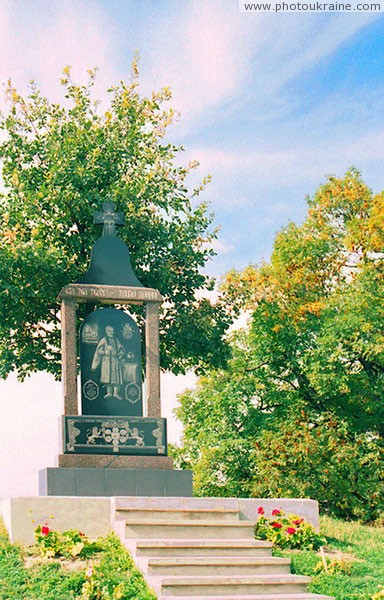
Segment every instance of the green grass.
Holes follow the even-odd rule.
[[[76,557],[72,560],[41,558],[37,547],[28,548],[11,544],[0,520],[0,600],[118,600],[156,600],[155,594],[149,590],[142,576],[133,563],[131,557],[114,534],[104,537],[103,550],[89,560],[83,561]],[[87,567],[92,564],[93,574],[87,576]]]
[[[105,548],[92,562],[94,566],[94,573],[92,577],[86,577],[86,569],[88,562],[79,562],[71,567],[69,561],[35,558],[30,566],[25,566],[25,559],[31,556],[31,549],[10,544],[0,520],[0,600],[97,600],[113,600],[119,598],[123,600],[155,600],[156,596],[148,589],[142,577],[116,536],[112,535],[106,539]],[[316,574],[315,569],[321,560],[319,552],[303,551],[288,551],[274,550],[276,555],[287,556],[292,559],[293,572],[312,576],[313,580],[310,590],[315,593],[332,596],[337,600],[370,600],[380,585],[384,586],[384,527],[371,527],[354,522],[346,522],[328,517],[321,517],[321,533],[327,538],[326,557],[339,559],[347,565],[347,572],[334,573],[324,572]],[[88,591],[84,592],[84,583]]]
[[[337,600],[370,600],[373,594],[377,592],[380,585],[384,587],[384,527],[372,527],[355,522],[347,522],[324,516],[320,520],[320,530],[327,540],[325,551],[327,557],[338,560],[347,567],[345,572],[336,573],[324,572],[316,574],[315,569],[321,560],[319,553],[307,551],[274,551],[281,556],[289,556],[292,560],[293,573],[313,576],[313,581],[309,591],[333,596]]]

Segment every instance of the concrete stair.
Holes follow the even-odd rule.
[[[306,591],[311,578],[290,574],[290,559],[272,557],[272,543],[254,539],[254,524],[244,518],[238,510],[215,508],[197,508],[196,503],[192,509],[187,508],[117,507],[116,517],[121,523],[120,531],[124,530],[125,542],[136,563],[143,573],[148,583],[157,593],[159,600],[168,600],[173,597],[179,600],[282,600],[333,600],[329,597],[313,594]]]
[[[148,562],[148,575],[184,575],[188,576],[193,575],[205,576],[220,575],[230,576],[235,575],[284,574],[290,573],[290,560],[285,558],[267,557],[208,557],[204,557],[156,558],[150,558]]]
[[[281,594],[245,595],[238,595],[229,597],[221,595],[208,595],[210,596],[202,595],[198,596],[199,600],[229,600],[229,598],[237,600],[334,600],[328,596],[313,594],[307,592],[305,593],[297,593],[291,594],[287,593]],[[174,596],[179,600],[196,600],[196,596]],[[159,600],[166,600],[173,597],[171,596],[159,596]]]

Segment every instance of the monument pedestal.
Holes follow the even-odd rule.
[[[173,461],[167,457],[135,457],[88,456],[84,455],[72,456],[62,455],[59,459],[59,464],[67,464],[71,462],[73,466],[61,466],[54,468],[45,468],[39,472],[39,496],[96,496],[100,497],[123,496],[192,497],[192,472],[185,470],[173,470],[172,465]],[[133,459],[129,468],[125,466],[126,462],[120,459]],[[95,466],[85,466],[93,463]]]
[[[132,455],[127,456],[125,455],[81,454],[61,454],[58,458],[58,466],[66,468],[102,468],[125,469],[144,469],[167,470],[173,470],[173,458],[166,456],[146,456],[140,455],[136,456]]]
[[[91,496],[106,497],[121,496],[192,497],[192,472],[185,470],[174,470],[172,458],[167,456],[80,454],[60,454],[58,460],[58,467],[46,468],[39,472],[39,496]]]

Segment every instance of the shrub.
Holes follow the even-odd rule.
[[[81,600],[156,600],[155,594],[149,590],[145,581],[129,555],[115,534],[110,534],[106,539],[106,545],[99,563],[88,568],[82,590]]]
[[[312,549],[316,550],[325,544],[325,539],[317,533],[314,527],[303,519],[296,515],[292,514],[286,514],[282,509],[273,509],[271,518],[265,517],[264,510],[261,506],[258,510],[260,516],[255,526],[255,538],[270,541],[280,548],[301,549]]]
[[[62,533],[50,528],[46,525],[39,525],[35,530],[35,536],[41,555],[47,558],[54,557],[60,557],[69,558],[77,556],[83,558],[90,556],[102,550],[103,546],[101,539],[94,541],[90,540],[81,532],[75,529],[68,530]]]
[[[384,509],[384,445],[382,441],[367,434],[357,434],[350,431],[346,422],[331,414],[313,417],[303,412],[290,419],[275,421],[273,429],[264,430],[257,441],[254,456],[255,475],[253,480],[252,493],[253,497],[310,497],[319,501],[322,511],[338,517],[369,522],[379,518]]]

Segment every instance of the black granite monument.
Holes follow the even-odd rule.
[[[59,456],[59,467],[40,471],[40,495],[119,495],[192,496],[192,472],[173,470],[173,461],[167,456],[166,421],[160,415],[160,374],[158,308],[162,298],[157,290],[143,287],[132,269],[128,247],[116,234],[116,225],[123,224],[124,214],[115,212],[113,203],[104,202],[102,211],[94,215],[94,224],[103,224],[103,235],[94,245],[88,270],[78,283],[66,285],[59,295],[62,303],[62,355],[65,414],[63,418],[63,454]],[[146,304],[145,357],[142,361],[142,336],[136,321],[122,306],[129,304]],[[76,333],[76,305],[81,301],[94,306]],[[80,380],[81,414],[78,414],[77,383],[77,356],[78,348],[80,359]],[[142,377],[143,362],[146,374],[146,417]]]

